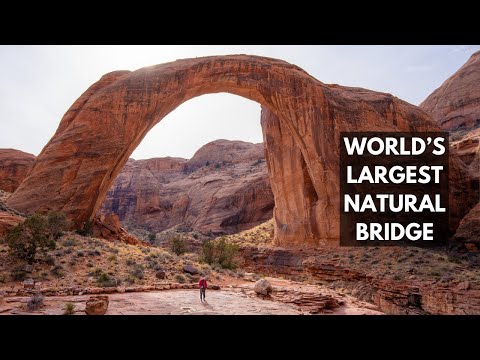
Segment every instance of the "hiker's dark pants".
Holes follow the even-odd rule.
[[[206,289],[204,288],[200,288],[200,297],[201,301],[203,299],[204,301],[205,297],[205,291]]]

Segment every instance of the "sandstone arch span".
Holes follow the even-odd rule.
[[[243,55],[230,55],[180,60],[132,71],[118,71],[107,74],[89,88],[66,112],[55,134],[37,158],[31,171],[8,201],[8,205],[26,213],[52,211],[63,211],[79,226],[94,215],[101,204],[107,191],[131,154],[151,128],[170,112],[187,100],[207,93],[228,92],[256,101],[262,105],[262,125],[270,174],[276,205],[274,210],[276,244],[284,246],[316,246],[327,243],[337,244],[339,236],[339,215],[338,148],[339,132],[352,130],[415,131],[439,130],[428,115],[416,107],[387,94],[362,89],[323,84],[298,67],[276,59]]]

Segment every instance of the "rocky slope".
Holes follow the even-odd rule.
[[[12,149],[0,149],[0,189],[11,193],[15,191],[30,170],[35,159],[35,155]]]
[[[421,108],[430,113],[442,128],[451,132],[459,132],[480,127],[480,51],[473,54],[467,62],[419,105]]]
[[[456,150],[471,172],[475,177],[479,177],[480,167],[480,73],[480,51],[473,54],[467,62],[419,105],[423,109],[432,115],[435,121],[445,130],[450,132],[452,147]]]
[[[5,202],[11,194],[0,189],[0,241],[7,232],[21,222],[23,222],[24,218],[21,214],[10,208],[5,204]]]
[[[372,248],[344,247],[335,248],[324,247],[311,251],[307,249],[298,250],[275,247],[272,242],[273,222],[269,222],[237,234],[227,236],[227,241],[239,244],[242,257],[240,264],[243,270],[264,274],[269,274],[299,281],[325,284],[339,292],[346,293],[375,304],[383,311],[390,314],[480,314],[480,253],[461,253],[443,248],[431,249],[404,247],[387,248],[377,247]],[[478,208],[472,210],[472,216],[478,220]],[[471,234],[465,233],[466,237],[471,238]]]
[[[146,160],[129,160],[109,191],[100,211],[101,214],[116,213],[122,222],[157,232],[182,224],[191,229],[204,232],[234,232],[254,226],[272,217],[274,202],[268,178],[264,153],[263,144],[255,144],[239,141],[217,140],[200,148],[190,160],[179,158],[158,158]]]
[[[420,104],[421,108],[430,113],[434,119],[443,129],[450,132],[450,141],[451,149],[458,154],[467,167],[474,182],[474,186],[478,189],[478,181],[480,174],[480,51],[473,54],[465,64]],[[464,243],[469,250],[474,251],[480,248],[480,223],[478,219],[480,212],[478,204],[461,221],[454,238]],[[450,178],[458,176],[454,168],[450,168]],[[457,188],[467,200],[468,193]],[[479,202],[478,192],[473,199]]]

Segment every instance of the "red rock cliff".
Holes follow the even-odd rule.
[[[3,190],[7,192],[14,192],[29,172],[35,160],[35,155],[12,149],[0,149],[0,190]]]
[[[129,160],[109,191],[99,213],[117,213],[121,221],[150,229],[152,231],[161,231],[176,225],[182,224],[199,231],[233,232],[252,227],[271,218],[274,204],[265,162],[263,144],[254,144],[238,141],[216,140],[199,149],[191,160],[179,158],[161,158],[145,160]]]

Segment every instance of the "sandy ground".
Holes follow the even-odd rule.
[[[169,290],[149,292],[125,293],[117,293],[108,295],[110,301],[107,315],[206,315],[293,315],[308,314],[298,306],[261,298],[253,294],[253,283],[246,283],[236,284],[218,291],[207,290],[206,303],[202,303],[199,298],[199,292],[195,290]],[[81,296],[54,296],[45,298],[45,307],[38,311],[30,312],[25,310],[25,305],[29,297],[13,297],[5,298],[0,308],[0,314],[20,314],[25,315],[29,314],[62,315],[65,303],[70,302],[75,304],[76,315],[84,315],[85,301],[91,296],[83,295]],[[341,296],[345,304],[329,313],[332,314],[353,314],[360,315],[381,314],[374,305],[363,302],[346,295]],[[328,289],[313,285],[306,285],[285,280],[269,278],[276,291],[287,291],[318,292],[340,296]]]

